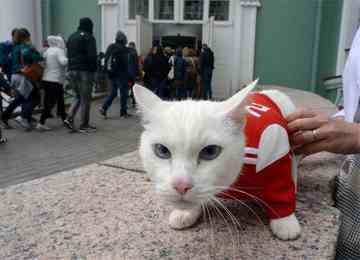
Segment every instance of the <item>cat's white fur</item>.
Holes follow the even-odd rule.
[[[183,229],[194,225],[201,215],[201,205],[208,202],[210,198],[229,187],[237,178],[243,163],[242,159],[244,155],[244,137],[242,131],[242,121],[245,111],[246,97],[255,87],[258,82],[254,82],[227,100],[222,102],[197,101],[189,100],[177,102],[169,102],[163,101],[150,91],[140,86],[134,86],[134,93],[142,113],[143,123],[145,129],[141,137],[140,146],[140,154],[144,166],[151,180],[155,183],[156,191],[166,200],[175,206],[169,217],[169,225],[175,229]],[[294,239],[300,235],[300,226],[294,214],[287,217],[270,221],[271,231],[282,240]],[[293,111],[295,107],[289,98],[278,90],[262,92],[278,104],[284,116]],[[224,148],[217,159],[210,161],[201,161],[198,156],[201,150],[208,145],[218,145]],[[160,144],[166,146],[172,154],[170,159],[161,159],[154,154],[154,144]],[[174,187],[174,183],[178,181],[189,184],[191,188],[184,194],[180,194]]]

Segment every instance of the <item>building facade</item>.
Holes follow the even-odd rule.
[[[5,28],[1,23],[0,38],[10,29],[12,24],[27,23],[44,36],[50,34],[59,33],[67,37],[77,28],[79,17],[87,16],[95,21],[95,35],[97,39],[99,50],[104,50],[109,43],[113,41],[116,30],[121,29],[125,31],[131,41],[135,41],[140,52],[144,55],[155,41],[166,45],[184,44],[195,47],[202,43],[208,43],[215,51],[216,69],[214,80],[214,92],[217,97],[223,98],[228,96],[255,77],[259,77],[262,84],[273,84],[302,89],[325,95],[326,93],[322,84],[323,77],[341,74],[346,58],[345,49],[349,48],[356,29],[359,25],[360,1],[355,0],[200,0],[37,0],[28,0],[33,3],[30,17],[27,21],[8,22]],[[10,5],[18,2],[24,3],[24,0],[3,0]],[[35,19],[40,11],[42,19]],[[2,8],[4,14],[9,13]]]

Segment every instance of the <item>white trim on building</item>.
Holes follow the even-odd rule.
[[[340,76],[343,72],[344,66],[347,58],[347,54],[345,50],[350,48],[353,39],[358,28],[360,24],[360,0],[345,0],[343,2],[342,17],[340,31],[340,35],[338,47],[337,61],[336,74]]]
[[[32,40],[36,47],[42,47],[42,23],[41,0],[2,0],[1,2],[0,15],[1,19],[0,34],[0,41],[10,40],[11,34],[12,29],[22,27],[26,28],[30,31]]]
[[[101,6],[102,51],[113,41],[117,30],[121,29],[127,34],[129,41],[136,41],[139,52],[144,55],[150,49],[153,39],[147,39],[153,36],[155,26],[168,26],[173,31],[173,35],[177,35],[180,30],[182,36],[186,36],[186,26],[195,25],[203,27],[200,35],[203,43],[207,43],[213,49],[215,56],[215,67],[213,83],[213,87],[214,97],[223,98],[230,96],[238,90],[244,85],[252,81],[254,77],[255,43],[257,10],[260,5],[259,0],[229,0],[228,20],[221,21],[217,21],[213,18],[209,18],[210,0],[203,0],[203,20],[184,20],[184,0],[174,0],[174,20],[163,20],[155,19],[154,8],[154,0],[149,0],[149,19],[139,18],[135,20],[129,20],[129,0],[99,0],[98,4]],[[188,30],[189,36],[194,36],[194,30]]]

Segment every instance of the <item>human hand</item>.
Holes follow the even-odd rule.
[[[346,122],[340,118],[331,118],[325,115],[309,110],[297,110],[288,116],[287,118],[290,135],[290,140],[296,154],[303,154],[305,156],[323,151],[342,154],[360,153],[360,125]]]

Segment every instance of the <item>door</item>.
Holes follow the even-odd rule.
[[[202,42],[203,44],[207,44],[210,48],[213,48],[214,42],[214,27],[215,17],[213,16],[203,24],[203,38]]]
[[[149,51],[153,44],[153,27],[152,23],[145,19],[141,16],[137,15],[136,18],[136,44],[139,55],[147,55]]]

